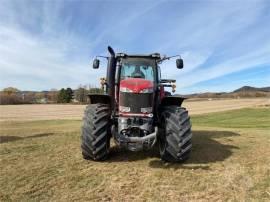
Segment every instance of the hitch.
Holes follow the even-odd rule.
[[[146,141],[150,140],[150,141],[156,138],[157,132],[157,127],[155,127],[155,131],[154,132],[143,137],[129,137],[123,136],[122,138],[123,142],[132,143],[142,143]]]

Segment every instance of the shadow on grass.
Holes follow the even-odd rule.
[[[228,158],[233,154],[233,149],[237,149],[239,148],[231,144],[232,138],[235,136],[239,136],[239,134],[233,132],[227,131],[217,131],[201,130],[197,130],[193,132],[193,137],[192,142],[193,146],[192,151],[190,157],[187,161],[180,163],[170,163],[164,162],[158,158],[160,158],[158,148],[156,145],[151,151],[133,152],[127,151],[123,149],[116,147],[112,147],[111,150],[110,157],[106,162],[117,162],[126,161],[128,162],[137,161],[149,158],[155,158],[149,162],[149,166],[153,168],[157,168],[194,169],[209,169],[209,163],[219,162],[223,161]],[[201,165],[195,165],[199,163]],[[226,143],[220,143],[225,142]]]
[[[53,133],[39,133],[41,134],[37,134],[29,136],[24,137],[14,136],[0,136],[0,144],[8,142],[10,142],[26,139],[37,138],[41,137],[45,137],[55,134]]]
[[[193,131],[193,136],[192,143],[193,145],[191,154],[189,159],[182,163],[167,163],[160,160],[153,160],[149,162],[149,166],[153,168],[173,168],[178,169],[176,168],[187,169],[202,169],[209,170],[209,163],[221,162],[230,157],[233,153],[232,149],[239,149],[235,146],[230,144],[224,144],[215,139],[221,139],[224,141],[229,142],[233,141],[229,137],[239,136],[239,134],[233,132],[227,131],[214,131],[202,130]],[[200,165],[193,165],[195,164],[202,164]]]
[[[156,147],[150,150],[146,151],[144,151],[134,152],[123,149],[116,146],[115,146],[111,148],[109,158],[107,161],[110,162],[129,162],[143,160],[149,158],[159,158],[159,154],[157,149],[156,148]]]

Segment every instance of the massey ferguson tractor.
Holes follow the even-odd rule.
[[[190,118],[186,109],[181,106],[185,98],[172,95],[164,90],[165,87],[172,87],[173,93],[175,90],[175,80],[169,79],[161,79],[161,72],[159,64],[164,61],[179,56],[166,57],[157,53],[146,55],[131,55],[124,53],[115,53],[111,47],[108,47],[109,57],[105,57],[108,61],[106,79],[101,79],[101,83],[104,89],[104,94],[89,94],[90,104],[86,107],[83,122],[81,138],[82,142],[81,144],[82,154],[85,159],[91,159],[96,161],[100,161],[104,160],[108,157],[110,149],[110,140],[112,137],[117,145],[128,150],[133,151],[149,150],[157,143],[159,148],[160,156],[162,160],[170,162],[180,162],[186,160],[189,156],[192,147],[191,140],[192,135]],[[176,66],[179,70],[183,68],[183,60],[179,57],[176,61]],[[93,68],[98,70],[100,61],[96,58],[93,63]]]

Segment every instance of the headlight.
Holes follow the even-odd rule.
[[[131,92],[133,91],[125,87],[120,87],[120,91],[123,92]]]
[[[153,88],[147,88],[142,90],[141,89],[140,93],[153,93]]]
[[[146,108],[141,108],[141,112],[144,113],[151,113],[152,111],[152,107],[148,107]]]
[[[130,112],[130,107],[120,106],[119,105],[119,110],[122,112]]]

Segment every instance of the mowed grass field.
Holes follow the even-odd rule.
[[[134,153],[125,151],[112,146],[110,158],[104,162],[95,162],[82,159],[80,147],[80,134],[81,120],[0,121],[0,153],[1,157],[0,170],[0,201],[138,201],[270,201],[270,107],[256,107],[198,115],[192,115],[193,131],[193,149],[190,159],[184,163],[178,164],[165,163],[160,160],[157,148],[151,151]]]

